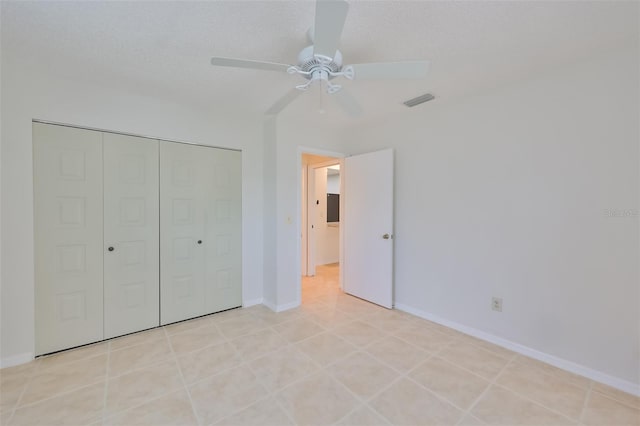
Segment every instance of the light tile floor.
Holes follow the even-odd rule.
[[[318,276],[303,281],[303,305],[298,309],[277,314],[262,306],[234,310],[128,336],[39,359],[26,365],[0,370],[0,417],[2,425],[55,425],[59,424],[150,425],[289,425],[293,424],[342,425],[483,425],[640,425],[640,399],[430,322],[396,311],[389,311],[339,292],[336,265],[318,267]]]

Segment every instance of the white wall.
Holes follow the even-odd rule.
[[[338,194],[340,194],[340,175],[338,174],[327,175],[327,193]]]
[[[321,115],[311,117],[311,121],[303,124],[292,118],[285,110],[278,118],[267,117],[265,126],[272,132],[266,141],[264,163],[265,177],[275,176],[275,186],[270,194],[265,191],[265,200],[269,200],[273,194],[275,205],[265,206],[265,233],[264,246],[265,250],[264,269],[270,272],[270,276],[265,276],[264,292],[265,296],[264,300],[265,304],[275,310],[283,310],[299,305],[301,298],[300,290],[301,284],[300,268],[301,242],[300,224],[301,218],[300,164],[302,152],[333,156],[340,156],[343,146],[338,140],[337,134]],[[275,150],[270,151],[275,143]],[[266,181],[264,186],[271,186]],[[269,210],[274,209],[274,216]]]
[[[396,149],[395,212],[395,299],[398,306],[473,328],[635,384],[640,383],[639,204],[639,49],[635,48],[536,76],[532,80],[479,95],[450,105],[433,102],[407,111],[405,116],[354,131],[343,137],[354,154],[391,146]],[[610,218],[604,213],[608,208],[632,211],[631,217]],[[504,305],[502,314],[490,310],[491,296],[502,296]]]
[[[120,91],[116,88],[99,87],[45,75],[23,67],[3,46],[1,83],[3,107],[1,136],[2,140],[2,266],[1,285],[2,303],[1,356],[3,365],[23,361],[33,353],[34,345],[33,203],[32,186],[32,149],[31,122],[33,118],[202,144],[243,149],[243,300],[247,303],[262,301],[263,251],[263,212],[262,127],[261,118],[225,116],[160,99],[153,99]]]

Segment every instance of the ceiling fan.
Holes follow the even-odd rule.
[[[315,83],[323,86],[328,94],[333,95],[349,115],[356,116],[362,112],[360,105],[342,86],[332,82],[333,78],[342,77],[352,80],[377,79],[398,79],[421,78],[427,75],[429,61],[393,62],[370,63],[343,65],[343,57],[338,48],[349,6],[345,0],[316,0],[315,26],[308,33],[313,44],[304,48],[298,55],[298,65],[240,59],[217,57],[211,58],[211,65],[218,66],[256,69],[297,74],[309,81],[297,86],[273,104],[266,114],[273,115],[277,114]]]

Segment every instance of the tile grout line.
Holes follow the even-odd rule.
[[[587,410],[588,405],[590,401],[591,396],[593,389],[593,381],[590,381],[589,385],[581,411],[578,417],[578,421],[581,425],[582,423]]]
[[[489,381],[489,384],[484,391],[480,393],[476,399],[470,404],[465,413],[465,415],[473,415],[472,411],[476,406],[484,397],[489,391],[498,379],[507,368],[507,367],[513,363],[515,358],[515,353],[510,360],[506,363],[493,379]],[[481,418],[480,420],[484,422]]]
[[[640,411],[640,396],[636,396],[632,394],[629,394],[630,395],[636,398],[638,398],[638,402],[635,404],[623,400],[616,397],[612,395],[596,389],[592,389],[592,391],[599,395],[625,406],[625,407],[633,409],[633,410]],[[593,386],[597,384],[602,384],[598,382],[591,381]],[[619,391],[626,394],[624,391]]]
[[[533,399],[526,394],[521,393],[514,390],[499,383],[494,383],[495,386],[502,389],[512,393],[521,398],[533,404],[543,408],[568,420],[575,424],[576,420],[561,412],[556,409],[549,407],[543,403]]]
[[[7,424],[10,424],[16,412],[20,406],[22,400],[34,376],[39,370],[40,365],[39,364],[34,367],[36,369],[28,377],[27,381],[23,387],[18,398],[10,411],[10,415],[7,419]]]
[[[370,409],[389,424],[393,424],[390,419],[386,418],[383,414],[371,407],[369,403],[394,385],[404,379],[411,381],[432,394],[439,400],[449,403],[449,401],[441,397],[413,380],[409,377],[409,373],[425,362],[434,357],[445,349],[457,339],[454,338],[435,351],[427,351],[415,345],[411,345],[427,354],[426,358],[415,366],[404,372],[398,370],[385,361],[380,359],[365,349],[377,343],[382,339],[391,336],[399,339],[408,344],[410,343],[402,339],[393,335],[393,332],[385,331],[385,336],[361,347],[357,347],[356,353],[360,352],[370,356],[385,366],[391,369],[398,374],[391,382],[381,388],[379,391],[368,397],[360,397],[354,394],[332,374],[328,372],[328,374],[341,384],[359,400],[362,402],[362,405]],[[359,406],[352,410],[340,420],[345,418],[361,407]],[[454,404],[450,404],[456,408],[459,408]]]
[[[174,350],[166,328],[164,328],[165,336],[174,359],[184,390],[185,390],[190,403],[191,409],[195,419],[198,425],[201,425],[202,423],[201,419],[197,412],[195,405],[191,396],[190,391],[186,383],[184,376],[180,367],[180,363],[178,362],[178,358]]]
[[[110,367],[111,345],[110,340],[107,345],[107,355],[105,373],[105,383],[104,388],[103,403],[101,419],[101,424],[104,424],[107,416],[107,404],[108,400],[109,380]]]
[[[514,394],[532,403],[556,414],[567,419],[572,422],[576,420],[563,413],[554,408],[552,408],[543,403],[532,398],[528,395],[514,390],[507,386],[496,382],[506,369],[507,365],[501,372],[500,372],[491,385],[498,387]],[[509,364],[518,365],[517,359],[519,354],[515,354],[510,361]],[[572,383],[567,381],[569,384],[582,390],[585,389]],[[587,392],[590,392],[590,386],[587,390]],[[582,404],[586,404],[586,398],[584,403]],[[540,371],[537,368],[536,371]],[[577,422],[580,422],[579,418]]]

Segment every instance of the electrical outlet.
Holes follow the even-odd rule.
[[[491,307],[493,311],[502,312],[502,305],[503,301],[502,298],[494,297],[492,297]]]

